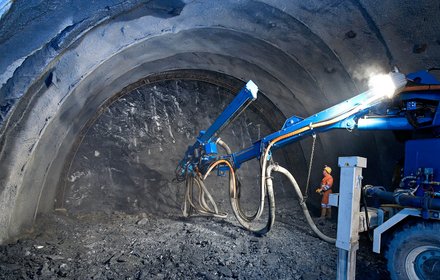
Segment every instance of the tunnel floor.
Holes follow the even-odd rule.
[[[12,244],[0,246],[0,279],[54,279],[58,278],[79,279],[335,279],[337,251],[335,247],[315,237],[307,225],[299,207],[293,201],[280,201],[278,205],[276,222],[272,231],[264,237],[257,237],[240,228],[232,214],[225,219],[206,217],[183,218],[179,213],[159,216],[146,213],[130,214],[117,211],[110,213],[99,212],[83,214],[73,214],[58,212],[40,218],[34,232]],[[389,279],[383,258],[371,252],[371,245],[363,235],[357,257],[357,279]],[[335,236],[336,225],[333,220],[319,226],[325,233]]]

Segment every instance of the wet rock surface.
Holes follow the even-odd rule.
[[[79,140],[70,160],[65,164],[66,176],[59,188],[57,208],[65,208],[72,212],[84,213],[98,211],[110,212],[114,211],[160,213],[166,213],[175,208],[179,208],[183,193],[183,188],[176,188],[173,181],[177,163],[182,159],[188,146],[194,143],[201,130],[206,130],[215,120],[232,100],[236,91],[205,81],[199,75],[198,80],[179,78],[149,82],[145,79],[127,89],[101,109],[92,123],[83,130],[84,137]],[[253,142],[282,126],[282,123],[274,124],[277,119],[277,112],[273,110],[268,115],[260,112],[269,109],[260,104],[265,100],[262,94],[257,100],[219,135],[235,152],[251,146]],[[243,184],[250,187],[255,186],[247,197],[258,198],[251,192],[258,190],[258,161],[243,164],[238,173]],[[219,179],[212,179],[209,184],[215,198],[227,197],[227,189]],[[284,156],[277,153],[277,161],[285,166]],[[285,187],[278,185],[279,192],[286,191]],[[232,80],[225,79],[225,83],[234,84]],[[270,128],[269,119],[274,127]],[[239,88],[244,85],[240,81]],[[298,148],[298,144],[291,145]]]
[[[233,216],[223,219],[204,217],[183,218],[178,214],[156,216],[146,213],[128,214],[121,212],[106,213],[98,212],[83,214],[56,214],[42,217],[33,234],[21,239],[14,244],[0,246],[0,279],[206,279],[335,279],[337,250],[334,246],[315,237],[307,225],[296,203],[284,201],[278,209],[276,222],[272,231],[266,237],[256,237],[239,227]],[[371,245],[362,240],[357,259],[357,279],[389,279],[383,259],[370,251]],[[323,225],[318,226],[326,233],[334,236],[336,227],[334,221],[328,221]]]

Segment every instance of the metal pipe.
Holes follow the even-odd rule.
[[[440,199],[428,197],[422,197],[410,195],[405,193],[401,193],[389,192],[382,190],[382,189],[374,187],[367,189],[367,194],[373,197],[379,198],[382,202],[387,203],[395,203],[402,206],[418,208],[426,208],[430,210],[440,210]]]
[[[232,151],[228,145],[220,138],[219,137],[216,141],[216,143],[224,149],[227,154],[232,154]]]

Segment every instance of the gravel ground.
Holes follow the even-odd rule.
[[[34,232],[12,244],[0,246],[0,279],[55,279],[59,278],[78,279],[282,279],[335,279],[337,250],[333,245],[325,243],[313,235],[307,225],[299,209],[278,208],[275,226],[266,237],[256,237],[239,227],[232,215],[225,219],[206,217],[182,218],[179,214],[153,216],[146,213],[130,214],[119,212],[108,213],[66,214],[53,214],[40,218]],[[362,240],[357,259],[357,279],[389,279],[383,258],[369,251],[371,245]],[[335,236],[336,224],[332,221],[327,221],[321,228],[327,234]]]

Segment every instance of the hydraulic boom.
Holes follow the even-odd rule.
[[[232,102],[206,131],[201,131],[196,143],[189,147],[178,167],[178,178],[184,178],[187,173],[196,170],[205,171],[209,165],[220,159],[228,160],[236,170],[246,161],[263,156],[265,150],[272,151],[283,147],[313,134],[335,129],[386,130],[412,130],[416,128],[431,128],[440,126],[440,110],[434,107],[431,113],[421,116],[417,110],[417,104],[427,103],[423,101],[439,101],[440,96],[426,90],[430,87],[434,88],[440,86],[439,82],[426,71],[409,74],[406,78],[402,73],[394,72],[380,76],[378,83],[372,85],[369,90],[356,96],[304,119],[297,116],[293,116],[287,119],[280,130],[264,137],[245,149],[223,156],[218,156],[216,144],[218,134],[257,97],[258,87],[251,81],[244,87]],[[403,110],[393,110],[389,109],[381,115],[369,115],[372,108],[393,96],[394,92],[401,92],[397,98],[405,104]],[[418,81],[414,85],[405,87],[408,81],[412,84],[414,80]]]

